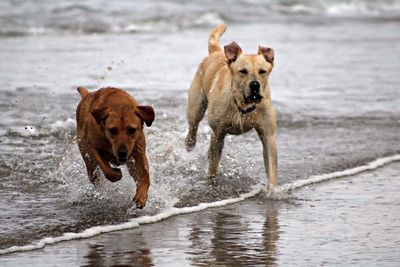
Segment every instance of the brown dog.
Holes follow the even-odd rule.
[[[243,54],[238,44],[234,42],[224,47],[224,53],[220,47],[219,40],[226,28],[223,23],[212,30],[208,42],[209,55],[201,63],[190,86],[187,113],[189,129],[185,142],[188,152],[195,146],[198,126],[208,107],[208,122],[213,131],[208,154],[209,160],[209,176],[215,176],[218,172],[218,167],[223,147],[225,134],[231,134],[236,135],[244,133],[254,128],[257,132],[263,145],[264,164],[266,169],[269,184],[277,185],[277,157],[275,136],[276,122],[275,114],[272,106],[268,81],[269,75],[273,67],[274,57],[274,51],[270,48],[260,46],[257,55]]]
[[[146,205],[148,189],[150,184],[149,175],[149,167],[146,155],[146,145],[145,136],[143,130],[143,121],[147,126],[151,126],[155,116],[153,108],[149,106],[139,106],[138,102],[131,96],[123,90],[109,87],[101,89],[91,93],[85,88],[79,86],[78,91],[82,98],[77,108],[76,114],[77,124],[77,135],[79,148],[85,163],[90,181],[93,182],[98,178],[95,169],[99,166],[106,178],[112,182],[116,182],[122,178],[122,174],[120,169],[111,167],[110,162],[114,165],[120,165],[126,163],[128,167],[130,175],[135,179],[137,186],[137,190],[133,200],[138,208],[142,208]]]

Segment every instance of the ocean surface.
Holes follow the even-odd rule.
[[[398,160],[400,152],[400,30],[400,1],[319,1],[305,0],[283,1],[274,0],[212,1],[7,1],[0,2],[0,129],[0,254],[36,249],[61,240],[89,237],[110,229],[143,228],[139,224],[155,222],[146,226],[147,231],[161,231],[159,219],[191,211],[197,219],[196,210],[240,201],[236,211],[254,213],[262,212],[264,217],[269,206],[258,208],[250,203],[271,203],[262,196],[266,180],[262,156],[262,146],[255,132],[227,137],[221,165],[222,175],[210,181],[206,174],[210,130],[205,119],[200,125],[197,148],[188,154],[183,146],[187,128],[186,115],[187,91],[199,62],[207,53],[208,30],[224,21],[228,28],[221,41],[223,45],[235,40],[246,53],[256,53],[260,44],[275,48],[276,64],[270,78],[273,103],[278,115],[278,132],[279,182],[282,190],[276,205],[282,201],[301,202],[296,196],[297,184],[307,185],[326,174],[333,179],[342,176],[330,174],[355,168],[384,158],[385,163]],[[90,183],[77,147],[75,129],[75,109],[80,99],[76,86],[85,86],[93,90],[105,86],[114,86],[127,90],[142,104],[154,106],[156,119],[152,127],[145,128],[151,172],[151,184],[148,203],[144,210],[138,211],[130,209],[135,186],[125,169],[123,179],[113,185],[103,177],[96,187]],[[400,178],[398,164],[390,165],[390,175]],[[388,172],[373,171],[379,177],[384,177]],[[366,176],[371,184],[375,183],[374,175]],[[400,188],[393,187],[392,195],[399,194]],[[397,213],[390,219],[399,222],[400,218]],[[257,200],[244,200],[257,194]],[[392,248],[399,247],[398,240]]]

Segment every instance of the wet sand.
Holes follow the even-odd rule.
[[[300,188],[294,191],[284,200],[278,201],[268,200],[262,195],[240,203],[190,214],[176,216],[154,224],[144,225],[134,229],[109,233],[86,239],[63,242],[30,252],[5,255],[1,257],[1,266],[137,266],[274,266],[398,266],[400,251],[400,178],[399,173],[400,163],[393,163],[376,170]]]

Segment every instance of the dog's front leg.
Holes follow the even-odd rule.
[[[89,179],[93,184],[96,181],[97,177],[97,175],[95,171],[97,165],[95,160],[91,157],[86,148],[85,143],[84,143],[81,141],[82,139],[78,137],[78,143],[80,152],[84,161]]]
[[[135,203],[137,208],[142,208],[145,206],[148,196],[148,190],[150,185],[149,170],[149,165],[145,150],[145,143],[144,138],[138,142],[136,151],[134,153],[132,158],[128,162],[128,168],[131,175],[134,179],[136,183],[137,187],[136,189],[136,193],[133,199]]]
[[[83,158],[85,163],[88,175],[90,181],[93,183],[97,180],[97,175],[95,171],[97,165],[94,159],[87,153],[84,154],[82,153]]]
[[[275,130],[270,127],[267,129],[265,128],[260,128],[256,129],[262,143],[263,147],[263,154],[264,164],[269,184],[276,186],[278,182],[277,173],[277,152],[275,136]]]
[[[109,181],[114,182],[119,181],[122,177],[122,173],[120,169],[111,167],[108,162],[105,162],[96,148],[89,146],[88,145],[88,149],[90,156],[91,154],[93,158],[99,166],[103,172],[105,176]]]
[[[224,133],[216,131],[212,133],[209,150],[208,152],[209,166],[208,172],[209,176],[213,177],[218,175],[218,168],[224,144],[224,141],[225,133]]]

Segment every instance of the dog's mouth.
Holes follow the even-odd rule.
[[[264,97],[259,94],[254,92],[252,92],[249,96],[245,97],[245,103],[248,104],[257,103],[261,102],[262,98]]]
[[[117,158],[118,162],[118,163],[122,164],[126,163],[127,159],[128,158]]]
[[[117,161],[121,164],[125,163],[127,161],[128,157],[128,151],[125,147],[121,146],[118,150],[117,157]]]

